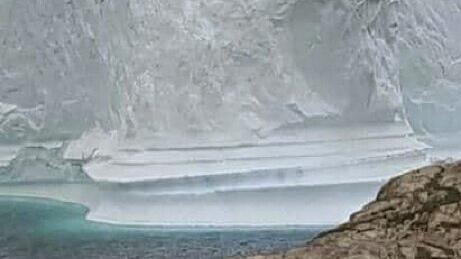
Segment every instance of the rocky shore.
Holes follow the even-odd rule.
[[[373,259],[422,259],[461,258],[461,162],[454,163],[442,163],[415,170],[390,180],[378,193],[376,200],[366,205],[358,212],[353,214],[348,222],[331,231],[321,234],[303,248],[291,250],[284,254],[268,256],[257,256],[252,259]]]

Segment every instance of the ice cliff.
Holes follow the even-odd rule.
[[[155,136],[186,137],[196,135],[221,135],[241,139],[251,136],[264,137],[276,129],[296,125],[304,127],[321,124],[341,125],[364,122],[391,122],[397,120],[408,120],[416,132],[431,133],[455,132],[461,130],[461,121],[456,119],[460,109],[461,41],[461,2],[457,0],[448,1],[372,0],[279,0],[275,1],[255,0],[184,0],[180,1],[110,0],[32,0],[26,1],[5,0],[0,2],[0,139],[5,142],[72,139],[93,128],[118,131],[120,138],[145,138]]]
[[[88,218],[99,221],[144,224],[283,224],[336,223],[375,194],[383,180],[426,163],[430,146],[456,143],[456,134],[461,133],[461,101],[461,0],[176,0],[1,0],[0,5],[0,165],[0,182],[61,181],[83,184],[35,186],[1,185],[0,193],[46,197],[85,204],[89,209]],[[82,182],[89,180],[85,173],[98,183],[89,185]],[[305,209],[296,214],[286,215],[300,206]]]

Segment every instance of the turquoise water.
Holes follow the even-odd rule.
[[[84,219],[86,209],[79,205],[36,199],[10,198],[0,198],[0,258],[80,258],[190,258],[206,259],[244,256],[254,254],[264,254],[282,251],[294,247],[302,245],[319,232],[328,227],[309,227],[286,229],[254,229],[250,230],[210,229],[180,229],[118,226],[89,222]]]

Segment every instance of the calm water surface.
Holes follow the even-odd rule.
[[[0,198],[0,258],[37,258],[41,259],[62,258],[77,258],[81,259],[92,258],[179,258],[207,259],[245,256],[253,254],[264,254],[282,251],[294,247],[302,245],[316,234],[329,227],[307,227],[287,229],[254,229],[250,230],[212,229],[182,229],[118,226],[89,222],[84,219],[86,209],[78,205],[35,199],[11,198]]]

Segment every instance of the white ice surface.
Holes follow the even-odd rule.
[[[298,123],[307,127],[334,121],[341,126],[359,122],[393,122],[395,117],[410,121],[416,130],[435,133],[454,132],[461,128],[456,116],[460,109],[460,37],[461,5],[459,1],[367,0],[320,1],[294,0],[269,1],[265,0],[186,0],[178,1],[130,0],[108,1],[80,0],[73,2],[32,0],[28,1],[4,0],[0,2],[0,40],[2,44],[0,64],[0,141],[63,140],[79,138],[82,133],[99,127],[107,132],[118,131],[119,139],[133,138],[140,142],[152,137],[190,139],[196,135],[228,137],[244,141],[253,136],[265,136],[277,128]]]
[[[132,182],[201,177],[211,178],[226,175],[235,175],[243,178],[246,174],[249,178],[253,174],[258,175],[263,183],[264,176],[271,177],[275,174],[293,173],[297,171],[303,172],[319,170],[323,168],[337,168],[350,165],[357,165],[361,163],[376,162],[409,157],[424,157],[424,151],[429,147],[415,139],[402,123],[399,128],[395,125],[378,124],[370,126],[364,125],[339,129],[323,128],[302,132],[311,138],[297,136],[294,130],[292,138],[275,136],[259,142],[233,143],[222,143],[205,142],[200,145],[162,146],[157,145],[150,149],[144,142],[144,148],[140,145],[129,148],[123,148],[107,154],[99,153],[104,159],[96,159],[84,166],[85,170],[96,181],[116,182]],[[361,173],[357,171],[357,177],[350,176],[349,183],[359,179]],[[378,132],[378,128],[385,131]],[[338,174],[338,179],[343,178]],[[388,126],[389,131],[385,130]],[[315,181],[309,183],[315,184]]]
[[[14,159],[17,153],[21,148],[21,146],[15,145],[0,145],[0,167],[5,166],[7,166],[12,159]]]

